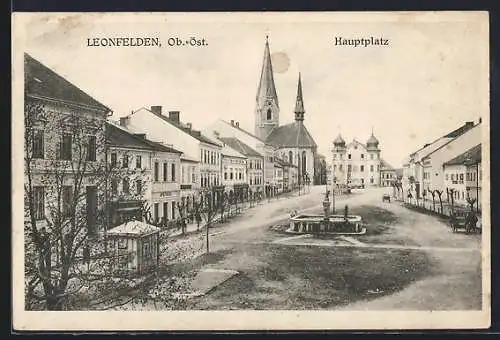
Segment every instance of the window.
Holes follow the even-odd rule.
[[[380,170],[380,165],[377,165],[377,172],[381,171]]]
[[[333,159],[335,160],[337,158],[337,154],[333,154]]]
[[[348,154],[348,159],[351,159],[351,154]]]
[[[44,131],[42,130],[34,130],[32,136],[32,157],[36,159],[43,159],[44,157]]]
[[[273,110],[269,109],[267,111],[267,120],[271,120],[272,118],[272,111]]]
[[[45,194],[44,187],[38,186],[40,187],[33,187],[33,192],[34,216],[36,220],[40,220],[44,219],[45,215],[45,210],[44,212],[45,204]]]
[[[233,174],[233,170],[234,169],[230,168],[230,180],[233,180],[234,172]]]
[[[112,179],[111,184],[111,189],[112,195],[117,195],[118,189],[118,181],[116,179]]]
[[[153,215],[154,215],[153,217],[156,224],[159,220],[159,203],[154,203],[154,211]]]
[[[292,165],[293,161],[293,155],[292,151],[289,151],[289,156],[288,160],[290,164],[291,163]]]
[[[70,211],[73,199],[73,190],[72,186],[63,186],[62,189],[62,194],[63,214],[66,215],[71,212]]]
[[[373,160],[374,159],[374,155],[372,154],[370,154],[370,159]]]
[[[124,156],[123,154],[122,167],[123,168],[128,168],[128,164],[129,164],[128,160],[128,156],[126,153]]]
[[[227,174],[228,175],[226,171],[224,173],[224,180],[227,180],[227,176],[228,178]]]
[[[142,193],[142,180],[136,180],[136,191],[137,195],[141,195]]]
[[[88,143],[87,156],[87,160],[90,161],[96,161],[96,136],[89,136]]]
[[[168,163],[163,163],[163,180],[164,182],[168,181]]]
[[[63,134],[62,137],[60,147],[60,159],[65,160],[71,160],[72,158],[72,135],[68,134]]]
[[[111,153],[111,167],[116,167],[117,165],[117,154],[115,153]]]
[[[172,202],[171,207],[171,218],[174,219],[175,219],[175,202]]]
[[[163,218],[165,222],[168,218],[168,202],[164,202],[163,205]]]
[[[333,171],[336,171],[337,166],[335,163],[333,166]]]
[[[156,162],[154,164],[154,181],[157,182],[159,181],[159,164],[160,163]]]
[[[352,167],[349,163],[347,171],[350,172],[351,172],[352,168]]]
[[[129,183],[128,179],[123,179],[122,184],[123,188],[123,192],[126,194],[129,194],[130,192]]]
[[[142,157],[139,155],[137,155],[136,158],[136,169],[138,169],[142,168]]]
[[[360,172],[364,172],[364,165],[361,165],[360,168]]]
[[[174,181],[175,183],[176,179],[175,165],[173,162],[171,165],[171,179],[173,183]]]
[[[361,154],[361,159],[364,159],[364,154]]]
[[[240,180],[242,179],[242,174],[243,173],[239,172],[238,177],[239,181]]]
[[[463,184],[464,180],[464,175],[462,174],[464,173],[460,174],[460,183]]]
[[[372,165],[370,165],[370,172],[373,172],[374,170],[374,166]]]
[[[374,180],[372,176],[370,179],[370,183],[373,184],[374,182]]]
[[[343,167],[341,163],[339,166],[339,171],[342,171],[343,169]]]

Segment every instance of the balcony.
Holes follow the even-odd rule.
[[[181,184],[180,187],[181,190],[191,190],[193,187],[193,185],[191,184]]]

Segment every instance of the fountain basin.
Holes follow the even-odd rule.
[[[306,234],[313,233],[339,235],[360,235],[366,233],[366,228],[363,227],[361,215],[331,215],[327,218],[321,215],[305,214],[300,214],[289,219],[290,227],[286,232],[296,234]]]

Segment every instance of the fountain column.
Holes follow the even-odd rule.
[[[327,189],[325,196],[325,198],[323,202],[324,214],[323,223],[324,227],[324,231],[328,231],[330,223],[330,203],[331,205],[329,198],[329,192]]]

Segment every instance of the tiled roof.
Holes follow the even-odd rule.
[[[219,144],[207,137],[203,135],[202,135],[200,131],[189,128],[180,123],[177,123],[173,121],[167,117],[159,113],[156,113],[146,108],[142,108],[145,110],[159,117],[165,121],[176,127],[180,130],[188,134],[199,141],[205,143],[217,146],[221,146]]]
[[[262,157],[262,155],[249,146],[238,139],[234,137],[222,137],[220,138],[219,138],[222,142],[228,145],[240,153],[248,157]]]
[[[26,53],[24,54],[25,90],[26,94],[43,98],[58,100],[70,104],[84,105],[95,109],[102,110],[107,112],[111,110],[67,80]]]
[[[383,159],[382,158],[380,162],[381,164],[381,169],[384,170],[395,170],[390,164]]]
[[[233,148],[229,145],[224,145],[221,150],[222,155],[228,157],[246,158],[245,155],[242,154]]]
[[[259,141],[263,143],[265,143],[265,141],[255,135],[240,127],[232,124],[226,121],[222,120],[221,121],[230,126],[244,133],[253,138],[254,138]]]
[[[182,152],[158,143],[145,139],[127,131],[111,123],[107,122],[106,125],[106,140],[109,145],[119,147],[124,147],[138,149],[148,150],[182,154]]]
[[[317,145],[305,126],[302,122],[295,122],[274,128],[272,131],[266,139],[266,143],[273,145],[277,147],[295,147],[316,148]]]
[[[480,144],[464,152],[466,153],[461,154],[445,163],[443,164],[446,165],[470,165],[475,164],[481,162],[481,144]]]
[[[154,233],[160,231],[160,228],[140,221],[129,221],[120,225],[109,230],[107,233],[111,235],[144,235]]]

